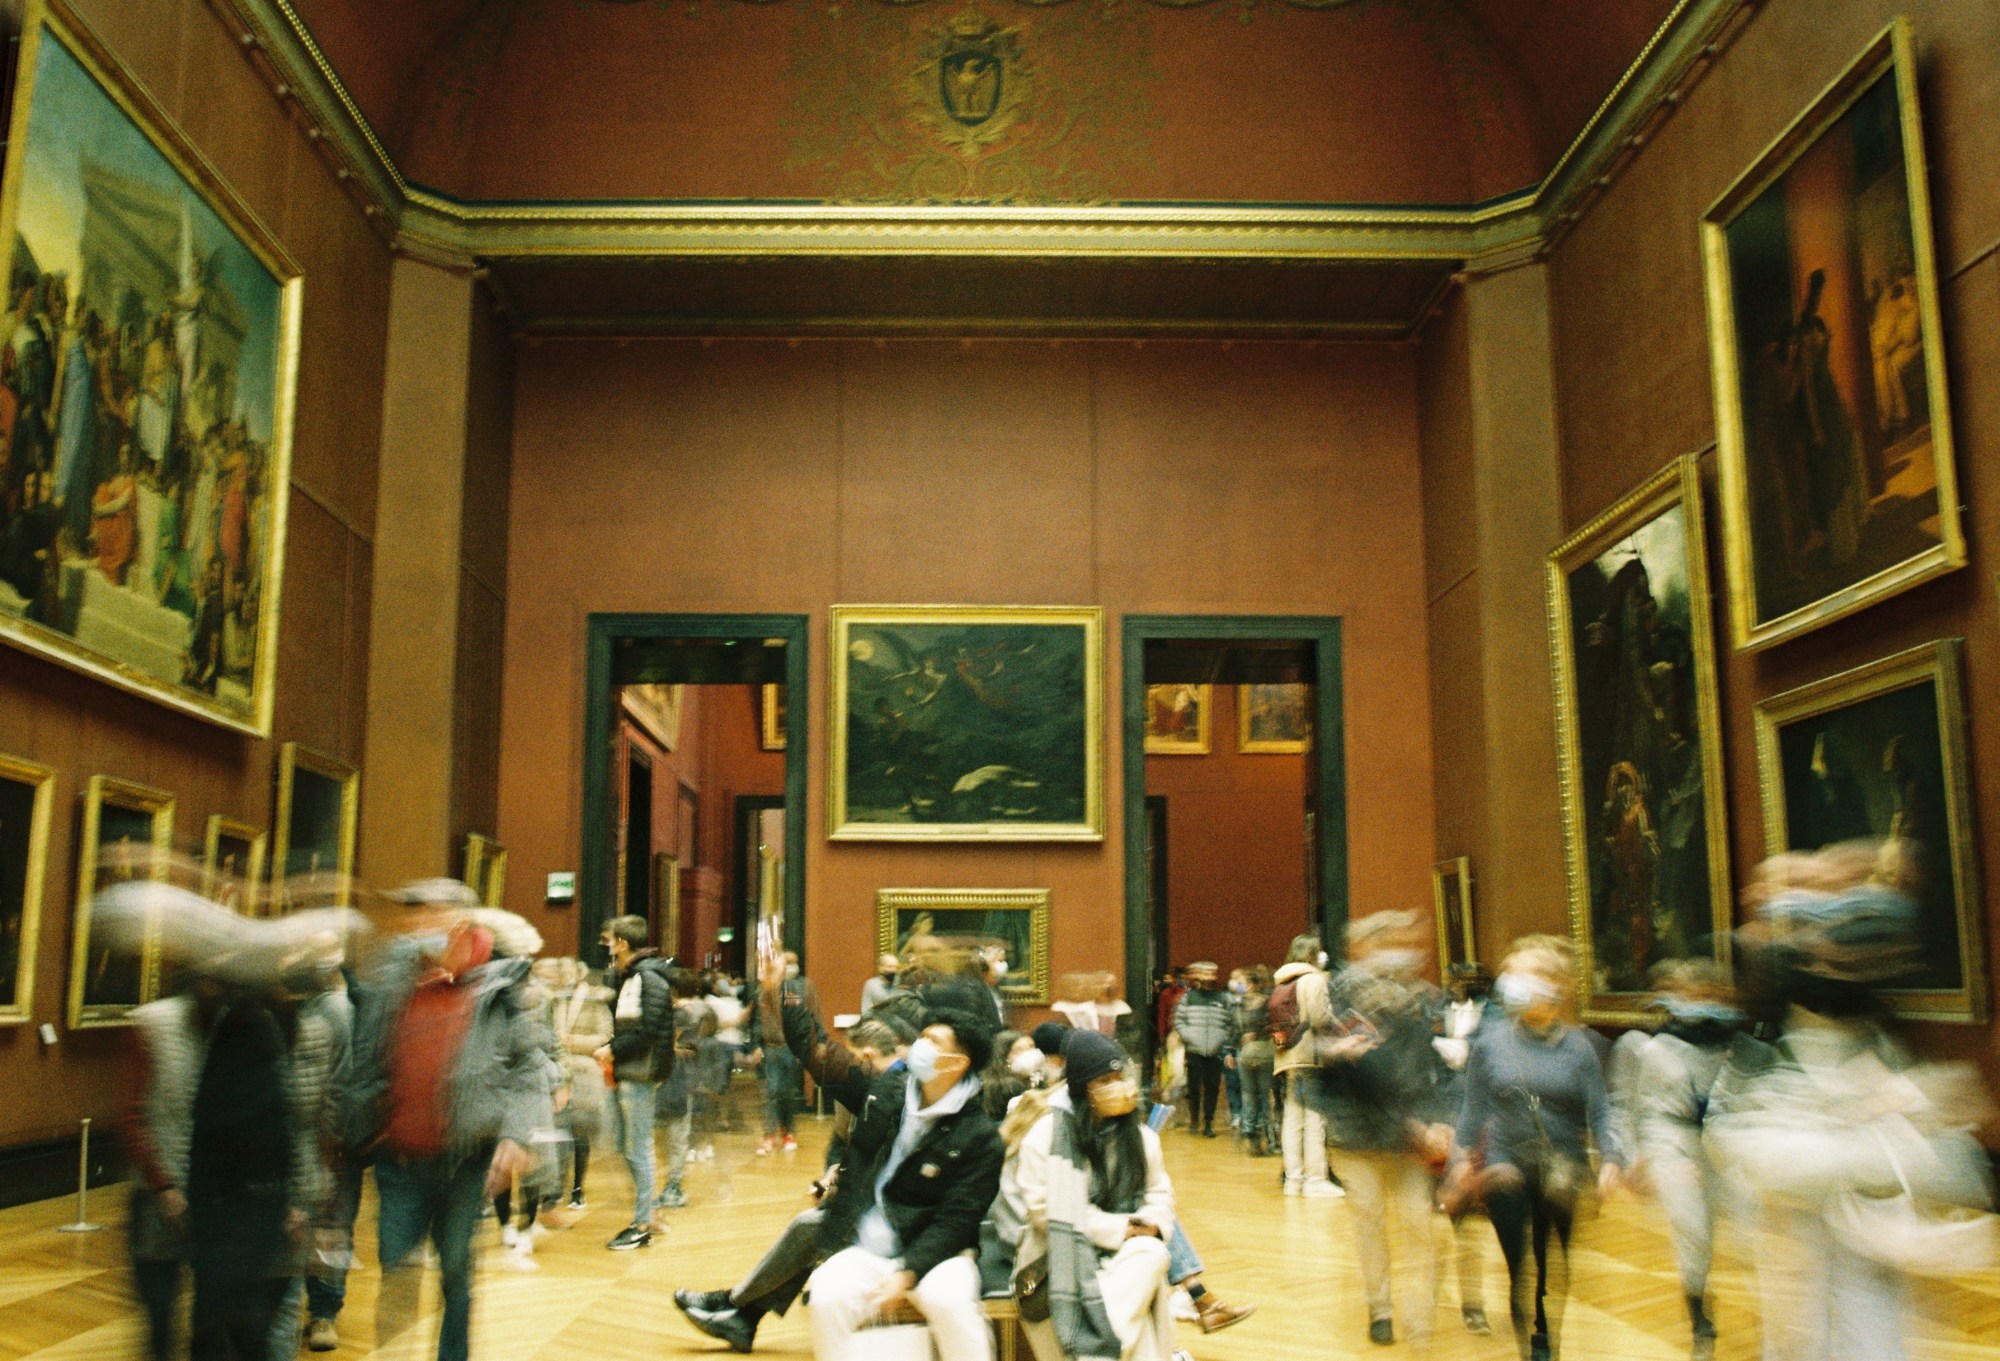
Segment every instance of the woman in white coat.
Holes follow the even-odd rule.
[[[1138,1115],[1138,1086],[1118,1045],[1098,1033],[1076,1030],[1065,1040],[1066,1082],[1023,1141],[1002,1191],[1017,1198],[1022,1231],[1014,1277],[1026,1332],[1038,1361],[1169,1361],[1174,1349],[1168,1243],[1174,1224],[1174,1199],[1157,1136]]]

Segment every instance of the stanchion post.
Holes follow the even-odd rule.
[[[88,1233],[100,1231],[104,1226],[87,1221],[87,1203],[91,1118],[84,1117],[81,1126],[79,1165],[79,1180],[77,1192],[77,1217],[74,1222],[60,1225],[58,1231],[69,1233]]]

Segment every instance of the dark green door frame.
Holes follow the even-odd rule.
[[[1318,802],[1317,837],[1319,932],[1336,954],[1349,914],[1341,637],[1341,619],[1323,616],[1238,616],[1130,615],[1123,619],[1121,652],[1125,861],[1125,948],[1128,997],[1137,1011],[1150,1001],[1150,924],[1147,899],[1146,806],[1144,736],[1146,712],[1145,645],[1151,639],[1175,639],[1225,642],[1239,640],[1295,641],[1313,644],[1316,717],[1314,744]],[[1150,1054],[1151,1018],[1142,1016],[1141,1031]]]
[[[808,617],[804,615],[750,614],[738,615],[624,613],[594,613],[588,616],[581,851],[577,906],[579,955],[591,964],[603,964],[597,940],[613,890],[616,852],[611,833],[611,762],[615,743],[616,687],[626,682],[616,674],[618,644],[625,640],[712,639],[749,648],[780,641],[785,649],[784,676],[788,697],[804,696],[808,687]],[[791,701],[786,705],[784,942],[804,960],[804,928],[808,706]]]

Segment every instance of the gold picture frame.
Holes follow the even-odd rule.
[[[678,956],[681,920],[680,858],[669,852],[661,851],[654,854],[654,896],[659,918],[655,924],[656,944],[663,955]]]
[[[1701,216],[1732,640],[1739,650],[1757,650],[1797,636],[1966,564],[1913,44],[1908,21],[1897,19],[1870,44]]]
[[[218,814],[208,818],[204,842],[203,873],[203,896],[246,915],[259,915],[271,910],[271,902],[257,903],[256,896],[262,887],[268,834],[265,829]]]
[[[1918,939],[1933,976],[1930,985],[1884,989],[1884,995],[1898,1015],[1911,1019],[1982,1024],[1988,1015],[1984,918],[1969,781],[1960,638],[1928,643],[1763,700],[1754,707],[1767,855],[1865,836],[1883,840],[1883,873],[1928,869],[1929,875],[1912,875],[1911,896],[1919,906]],[[1957,957],[1937,972],[1940,945]],[[1801,785],[1813,787],[1816,797],[1802,798]],[[1949,873],[1939,873],[1939,859],[1947,860]]]
[[[1144,738],[1144,755],[1207,755],[1212,751],[1213,684],[1162,684],[1146,686],[1146,730]],[[1194,711],[1192,724],[1187,719],[1188,710]]]
[[[127,960],[92,939],[92,908],[99,885],[99,859],[107,841],[143,844],[155,854],[146,878],[165,879],[177,798],[170,792],[98,774],[90,779],[85,791],[79,847],[68,1013],[69,1029],[85,1029],[129,1024],[128,1012],[157,996],[159,971],[156,932],[149,923],[141,953]]]
[[[1050,893],[1047,889],[884,888],[877,891],[877,952],[906,959],[908,941],[914,933],[938,937],[946,947],[967,950],[995,944],[1005,948],[1009,969],[997,988],[1009,1005],[1046,1006],[1051,1002],[1050,924]]]
[[[1311,750],[1311,687],[1301,682],[1239,684],[1236,688],[1238,750],[1239,754],[1301,754]]]
[[[23,1024],[33,1019],[40,929],[55,781],[55,770],[17,757],[0,755],[0,947],[11,934],[14,954],[11,970],[0,959],[0,986],[8,990],[0,999],[0,1026]],[[15,919],[10,932],[8,919]]]
[[[1473,921],[1473,876],[1469,857],[1461,857],[1435,862],[1432,872],[1436,941],[1441,985],[1449,983],[1452,966],[1478,963]]]
[[[271,859],[273,911],[284,911],[287,882],[297,876],[330,872],[339,877],[332,904],[349,905],[358,827],[360,773],[355,767],[293,741],[282,744],[277,770],[276,814]]]
[[[648,683],[627,685],[620,688],[620,703],[623,710],[640,728],[669,753],[677,750],[681,740],[684,688],[681,684]]]
[[[1727,962],[1733,921],[1722,736],[1707,567],[1704,504],[1698,458],[1684,454],[1576,532],[1547,558],[1547,590],[1571,932],[1578,949],[1578,1004],[1586,1023],[1636,1024],[1643,1016],[1651,968],[1665,959],[1707,953]]]
[[[759,687],[760,733],[760,750],[781,752],[787,749],[788,715],[788,703],[784,684],[765,684]]]
[[[145,310],[148,374],[135,391],[123,447],[134,451],[99,484],[83,458],[38,461],[82,480],[48,497],[69,507],[70,542],[97,532],[97,550],[51,548],[47,591],[62,600],[61,626],[9,611],[0,616],[0,640],[97,679],[236,732],[268,737],[273,711],[303,288],[301,268],[213,166],[82,22],[55,0],[28,0],[22,28],[4,179],[0,179],[0,241],[7,242],[9,281],[28,279],[41,295],[30,323],[52,350],[64,328],[50,321],[59,309],[110,319],[132,299]],[[217,530],[178,552],[160,547],[135,529],[150,496],[165,503],[174,493],[167,469],[182,465],[190,499],[204,494],[217,509]],[[65,416],[50,402],[55,419],[1,433],[54,450],[65,445]]]
[[[828,835],[834,841],[1101,841],[1105,833],[1102,610],[1093,606],[837,606],[833,607],[829,709]]]
[[[474,832],[467,835],[464,848],[464,882],[475,894],[480,905],[503,907],[508,852],[504,845],[492,838]]]

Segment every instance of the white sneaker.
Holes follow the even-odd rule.
[[[1309,1198],[1342,1198],[1345,1194],[1344,1189],[1327,1179],[1313,1178],[1304,1183],[1302,1194]]]
[[[535,1272],[541,1269],[540,1263],[536,1261],[533,1255],[533,1239],[525,1236],[519,1239],[512,1249],[503,1255],[504,1264],[510,1269],[521,1272]]]
[[[1200,1314],[1188,1291],[1184,1289],[1175,1289],[1172,1295],[1172,1317],[1177,1321],[1199,1321]]]
[[[507,1248],[514,1249],[519,1247],[521,1240],[519,1232],[512,1223],[503,1226],[500,1234],[502,1245]]]
[[[1297,1180],[1288,1179],[1283,1182],[1283,1195],[1290,1197],[1296,1197],[1302,1195],[1302,1183]]]
[[[528,1250],[533,1250],[534,1244],[549,1236],[551,1231],[543,1224],[538,1221],[531,1225],[524,1236],[524,1240],[528,1245]]]

